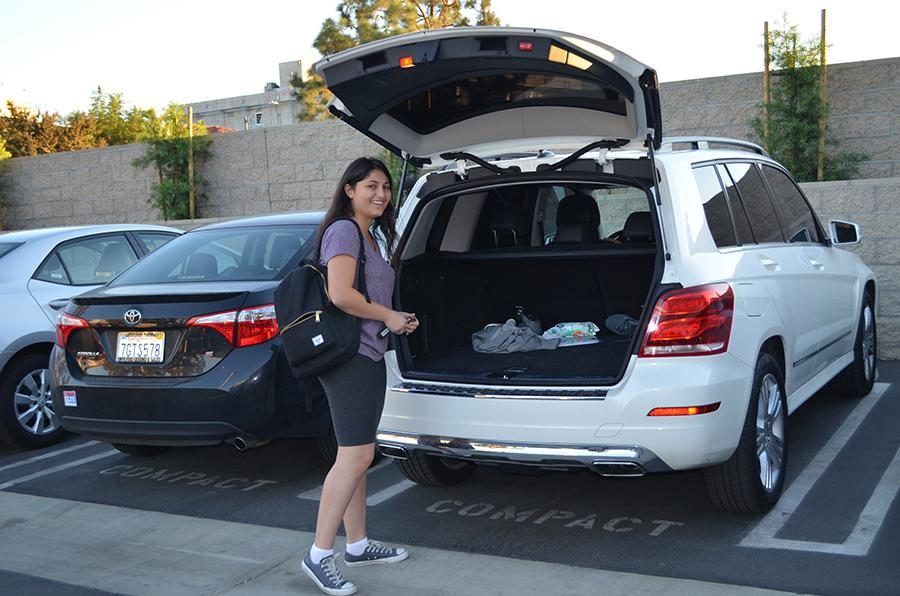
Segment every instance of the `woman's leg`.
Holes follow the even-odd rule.
[[[344,514],[343,519],[347,542],[349,544],[357,542],[367,537],[366,524],[366,496],[367,474],[364,473],[361,477],[356,489]]]
[[[365,484],[363,480],[374,456],[374,443],[355,446],[345,447],[339,446],[336,461],[327,476],[324,484],[318,512],[315,545],[321,549],[332,549],[339,526],[352,501],[356,498],[360,483],[363,483],[360,500],[363,511],[362,518],[364,527],[365,501]],[[354,517],[350,524],[358,517]]]

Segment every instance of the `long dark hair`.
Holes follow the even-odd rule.
[[[374,221],[374,231],[385,246],[388,261],[393,264],[393,256],[396,233],[395,227],[396,217],[392,177],[386,165],[381,161],[372,157],[361,157],[352,161],[343,172],[334,194],[330,205],[318,229],[317,240],[319,248],[325,231],[329,225],[339,218],[353,217],[352,201],[345,191],[346,185],[354,186],[359,182],[363,180],[374,170],[379,170],[386,176],[392,191],[391,199],[382,215]]]

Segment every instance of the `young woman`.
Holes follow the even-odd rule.
[[[399,562],[407,558],[408,552],[402,548],[389,547],[368,539],[366,528],[366,473],[373,459],[376,431],[384,404],[386,373],[383,357],[388,341],[384,328],[395,334],[411,334],[418,326],[415,314],[391,310],[394,275],[390,262],[395,239],[395,212],[392,203],[392,178],[383,162],[372,158],[358,158],[349,164],[341,178],[329,209],[320,227],[320,263],[327,265],[327,284],[332,301],[338,308],[362,320],[359,352],[349,361],[319,377],[326,392],[338,444],[337,458],[325,480],[318,512],[315,542],[301,564],[304,571],[324,593],[335,595],[354,594],[357,589],[353,583],[345,580],[335,562],[334,540],[342,519],[346,532],[345,562],[349,566]],[[359,229],[366,247],[365,280],[371,303],[354,287],[359,249]],[[378,247],[379,240],[385,248],[389,260],[383,257]],[[346,216],[354,221],[337,220]]]

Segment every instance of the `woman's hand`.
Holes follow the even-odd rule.
[[[387,318],[384,321],[387,328],[393,333],[397,335],[400,335],[408,333],[407,329],[410,322],[410,318],[415,321],[415,315],[408,313],[397,311],[391,311]],[[416,320],[416,326],[418,323]]]

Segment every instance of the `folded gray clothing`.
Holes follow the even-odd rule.
[[[482,353],[508,353],[541,350],[551,350],[556,349],[559,343],[559,339],[544,339],[529,328],[517,326],[514,319],[509,319],[503,324],[488,324],[484,329],[472,334],[472,346],[475,351]]]

